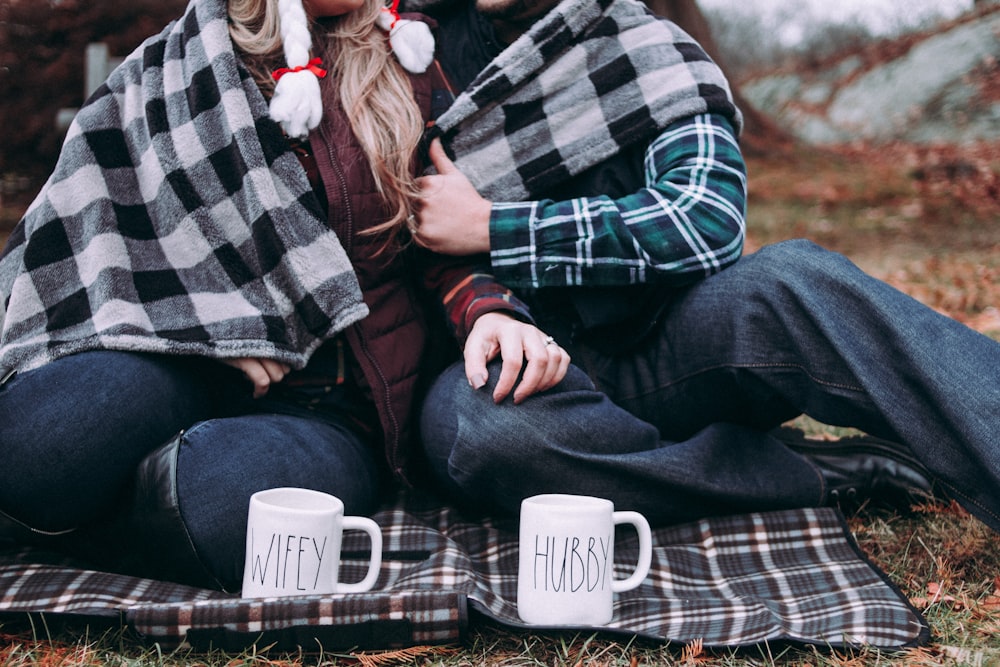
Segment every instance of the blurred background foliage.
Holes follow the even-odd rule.
[[[105,41],[112,56],[125,56],[150,35],[156,34],[171,20],[181,15],[188,0],[0,0],[0,173],[14,172],[29,177],[35,187],[51,170],[64,134],[54,124],[59,109],[78,107],[84,100],[84,52],[89,42]],[[713,56],[718,57],[735,78],[746,71],[771,66],[792,54],[812,53],[824,54],[839,47],[873,39],[868,27],[859,22],[831,26],[818,17],[811,19],[801,41],[793,45],[786,43],[775,30],[770,18],[745,9],[701,11],[695,0],[646,0],[654,10],[674,20],[704,43]],[[802,17],[789,8],[800,22]]]
[[[112,55],[126,55],[147,37],[160,31],[166,23],[182,13],[187,0],[0,0],[0,112],[0,173],[16,172],[36,183],[50,172],[63,138],[63,132],[56,128],[56,115],[60,108],[80,107],[84,94],[84,55],[88,42],[106,41]]]

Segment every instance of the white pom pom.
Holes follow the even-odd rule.
[[[396,22],[389,35],[389,41],[395,55],[403,68],[412,73],[424,73],[433,60],[435,47],[434,38],[428,25],[422,22],[402,19]],[[380,26],[382,18],[384,12],[379,16]]]
[[[317,126],[322,118],[322,99],[318,77],[309,70],[285,73],[277,83],[269,108],[270,117],[280,124],[289,137],[305,138],[308,134],[309,130]]]

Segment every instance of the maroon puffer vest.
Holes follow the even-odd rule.
[[[375,255],[383,240],[379,237],[360,235],[361,231],[385,221],[387,216],[383,202],[376,190],[368,163],[331,85],[324,85],[324,119],[309,138],[328,201],[329,224],[338,235],[355,269],[370,315],[343,332],[370,390],[381,422],[386,458],[394,475],[405,480],[404,471],[407,462],[412,420],[415,412],[414,399],[428,330],[417,307],[414,279],[401,254],[389,252]],[[417,102],[426,122],[430,116],[432,87],[429,75],[411,76]]]

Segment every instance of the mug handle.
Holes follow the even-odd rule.
[[[347,593],[357,593],[370,591],[374,586],[380,573],[382,557],[382,533],[377,523],[367,517],[344,516],[342,526],[343,530],[360,530],[366,532],[371,540],[371,553],[368,572],[360,582],[354,583],[345,583],[338,581],[334,591],[338,594]]]
[[[638,533],[639,543],[639,556],[636,568],[631,576],[622,580],[612,580],[611,585],[612,592],[619,593],[638,587],[647,576],[651,565],[651,531],[647,520],[640,513],[631,511],[615,511],[612,515],[614,525],[623,524],[632,524]]]

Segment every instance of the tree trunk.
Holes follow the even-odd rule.
[[[794,141],[791,135],[779,127],[769,118],[753,107],[742,95],[736,82],[729,76],[729,81],[736,104],[744,114],[744,128],[741,138],[741,145],[745,153],[759,155],[790,147]],[[712,36],[710,27],[695,0],[643,0],[651,11],[674,22],[701,44],[710,57],[728,74],[728,69]]]

